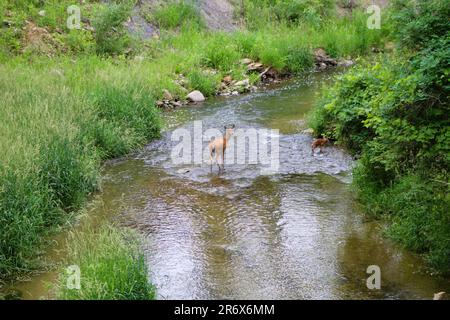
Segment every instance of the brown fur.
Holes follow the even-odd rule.
[[[311,145],[311,150],[313,155],[316,148],[320,148],[320,152],[322,152],[324,147],[329,141],[329,139],[327,138],[317,138],[319,139],[314,139]]]
[[[211,164],[211,172],[212,170],[212,166],[214,158],[219,168],[219,173],[224,171],[224,156],[230,137],[233,135],[235,126],[233,125],[229,127],[225,127],[225,136],[218,138],[216,138],[209,143],[210,158]]]

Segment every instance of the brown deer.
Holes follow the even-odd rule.
[[[234,132],[235,125],[233,124],[229,126],[225,126],[225,134],[223,137],[212,139],[209,144],[210,157],[211,163],[211,172],[214,159],[214,157],[219,168],[219,173],[224,172],[224,157],[225,151],[228,145],[229,140]]]
[[[323,138],[314,139],[311,145],[312,156],[313,154],[314,156],[314,152],[316,148],[320,148],[320,152],[323,152],[323,149],[325,145],[329,142],[329,139],[325,137]]]

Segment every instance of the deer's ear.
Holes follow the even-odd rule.
[[[233,130],[235,128],[235,124],[232,124],[231,127]]]
[[[225,131],[227,128],[227,126],[224,126]]]

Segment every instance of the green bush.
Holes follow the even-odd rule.
[[[56,294],[58,299],[67,300],[151,300],[155,298],[155,287],[148,282],[148,270],[138,237],[133,231],[127,229],[123,230],[109,226],[105,226],[97,231],[86,231],[72,234],[70,242],[67,265],[77,265],[80,269],[80,289],[71,289],[67,287],[67,274],[62,270],[56,287]]]
[[[95,34],[96,50],[98,54],[107,55],[119,55],[124,53],[131,45],[131,39],[124,26],[124,24],[129,16],[131,8],[129,2],[117,4],[113,3],[100,8],[92,22],[95,29]]]
[[[450,215],[448,211],[450,205],[449,188],[447,182],[436,179],[427,179],[417,174],[409,174],[401,177],[386,188],[385,182],[381,181],[383,170],[377,171],[364,157],[354,172],[354,181],[360,199],[368,213],[377,217],[381,216],[389,218],[390,224],[386,231],[386,235],[411,250],[421,253],[426,253],[426,257],[431,267],[443,273],[450,273]]]
[[[372,65],[362,65],[339,77],[334,87],[324,89],[324,96],[311,115],[310,123],[316,134],[323,134],[337,141],[361,157],[354,172],[354,181],[359,197],[367,212],[388,218],[392,223],[386,232],[389,236],[411,249],[426,254],[431,266],[443,272],[450,273],[450,224],[449,197],[450,137],[449,102],[450,39],[448,31],[444,31],[434,16],[440,16],[438,12],[431,14],[433,10],[440,7],[443,3],[418,1],[419,11],[423,13],[408,22],[399,39],[400,44],[410,47],[410,41],[415,42],[419,51],[406,51],[384,58]],[[416,8],[409,7],[397,8],[393,15],[402,15]],[[423,34],[428,34],[428,39],[421,38]]]
[[[274,7],[274,11],[276,15],[279,20],[285,20],[292,23],[305,22],[310,24],[317,25],[322,21],[324,17],[330,16],[334,12],[335,6],[335,1],[331,0],[296,0],[292,1],[279,1]]]
[[[94,43],[94,39],[91,33],[81,30],[74,29],[70,31],[62,37],[62,42],[64,42],[67,48],[68,52],[75,54],[88,54],[93,53],[95,48]]]
[[[394,27],[393,34],[397,41],[402,45],[410,48],[419,49],[426,47],[428,42],[438,37],[443,37],[448,35],[448,18],[450,15],[450,6],[447,0],[395,0],[392,4],[393,8],[391,17]]]

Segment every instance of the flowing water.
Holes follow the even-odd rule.
[[[450,291],[449,280],[435,278],[427,274],[421,258],[403,250],[382,237],[383,226],[377,222],[367,220],[357,207],[350,186],[353,160],[340,149],[330,146],[313,156],[310,150],[311,136],[305,133],[305,114],[311,109],[321,85],[330,83],[330,74],[315,74],[255,93],[238,97],[218,98],[202,105],[180,109],[167,116],[168,128],[161,139],[150,144],[142,151],[130,157],[109,163],[105,168],[103,190],[89,212],[98,222],[107,219],[117,219],[143,234],[146,255],[150,270],[149,276],[158,289],[158,298],[163,299],[394,299],[400,298],[429,299],[438,291]],[[260,128],[279,129],[279,171],[270,175],[263,174],[259,164],[226,164],[226,172],[219,175],[215,166],[212,173],[208,163],[175,165],[170,155],[176,142],[171,140],[173,129],[182,128],[191,129],[194,120],[201,120],[203,129],[218,128],[233,123],[237,129]],[[45,294],[45,281],[53,281],[55,274],[47,273],[16,285],[25,298],[37,298]],[[375,264],[381,269],[381,290],[369,290],[366,285],[367,267]]]

